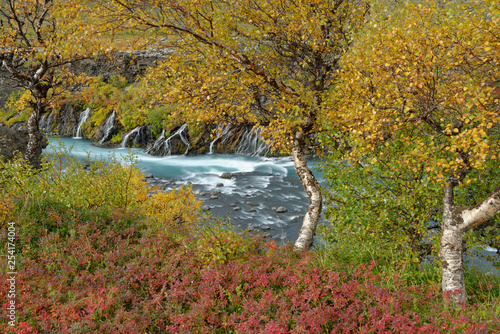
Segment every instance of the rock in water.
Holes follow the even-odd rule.
[[[220,177],[224,179],[231,179],[234,175],[235,174],[228,172],[224,172],[226,173],[223,173]]]
[[[276,209],[276,213],[284,213],[288,211],[287,208],[286,208],[282,206],[281,206]]]

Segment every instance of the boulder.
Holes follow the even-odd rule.
[[[224,179],[231,179],[234,175],[234,173],[226,172],[224,173],[220,176],[220,177]]]
[[[287,208],[283,207],[285,206],[281,206],[276,209],[276,213],[284,213],[288,211]]]

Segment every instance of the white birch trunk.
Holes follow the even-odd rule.
[[[318,221],[320,217],[322,209],[322,197],[320,185],[308,167],[307,162],[302,151],[302,147],[298,139],[295,139],[292,148],[292,156],[295,169],[306,192],[310,200],[308,208],[303,220],[303,224],[298,237],[295,243],[295,250],[298,251],[308,249],[313,245],[315,233]]]
[[[450,185],[445,190],[443,214],[442,231],[440,246],[440,255],[442,263],[442,289],[444,293],[450,293],[454,303],[467,303],[467,295],[465,287],[462,247],[463,236],[466,231],[474,226],[479,225],[494,217],[500,210],[500,187],[493,191],[487,198],[477,205],[469,207],[461,207],[453,205],[453,190],[454,186]]]
[[[40,160],[43,148],[42,147],[42,141],[43,139],[39,127],[39,117],[41,109],[40,103],[37,102],[32,113],[29,118],[27,124],[29,138],[27,148],[23,158],[27,162],[31,164],[35,168],[40,168],[41,162]]]

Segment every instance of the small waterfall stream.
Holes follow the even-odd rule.
[[[150,154],[154,154],[155,152],[159,152],[162,145],[165,138],[165,129],[164,131],[163,129],[161,134],[155,141],[152,145],[145,149],[145,153]]]
[[[39,122],[39,128],[41,131],[45,131],[46,127],[46,120],[47,114],[44,114],[41,118]]]
[[[186,155],[191,147],[189,140],[187,138],[187,134],[186,132],[187,128],[187,124],[183,124],[180,128],[167,138],[165,140],[165,129],[162,133],[158,139],[150,147],[145,150],[146,153],[164,156],[168,156],[172,155],[172,141],[175,137],[179,137],[182,143],[186,146],[186,150],[183,155]]]
[[[108,140],[112,130],[114,129],[114,123],[116,112],[113,110],[112,114],[108,117],[104,125],[103,130],[104,134],[99,143],[101,144]]]
[[[255,126],[251,129],[246,131],[242,137],[236,149],[236,153],[241,154],[245,154],[253,156],[265,155],[269,153],[270,148],[265,142],[261,140],[262,128]]]
[[[80,115],[79,117],[79,121],[76,132],[75,139],[80,139],[82,138],[82,134],[81,127],[88,119],[90,114],[90,108],[87,107]]]
[[[137,135],[138,134],[141,127],[139,126],[138,126],[129,132],[124,136],[122,141],[119,147],[120,148],[125,148],[127,147],[127,143],[130,137],[130,136],[134,136],[134,140]]]
[[[213,154],[215,142],[221,138],[223,138],[222,139],[219,145],[225,144],[224,143],[230,135],[233,127],[231,123],[229,123],[222,129],[221,130],[221,126],[217,126],[217,135],[215,139],[211,142],[209,148],[209,153],[207,154]]]
[[[52,126],[53,112],[51,112],[48,117],[47,116],[46,123],[44,125],[44,129],[47,134],[50,134],[52,130]]]

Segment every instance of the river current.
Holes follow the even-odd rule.
[[[209,154],[192,156],[178,155],[160,157],[152,156],[137,148],[104,148],[93,146],[90,140],[70,138],[51,138],[48,147],[44,150],[44,154],[53,154],[56,147],[61,143],[66,147],[71,149],[71,156],[82,160],[93,159],[105,159],[111,155],[122,161],[132,152],[139,161],[137,165],[146,175],[153,176],[147,180],[166,190],[177,188],[184,185],[191,185],[198,199],[203,201],[204,210],[221,219],[229,219],[238,230],[249,230],[265,234],[279,243],[296,241],[309,200],[295,172],[291,157],[272,158],[234,154]],[[465,262],[475,264],[480,271],[491,271],[500,276],[499,270],[494,270],[489,262],[480,257],[478,258],[465,255]],[[321,184],[325,183],[321,173],[315,171],[316,160],[309,163]],[[481,252],[484,255],[494,255],[494,249],[488,248]],[[234,173],[230,179],[221,178],[222,173]],[[321,240],[316,239],[315,245],[321,244]]]

